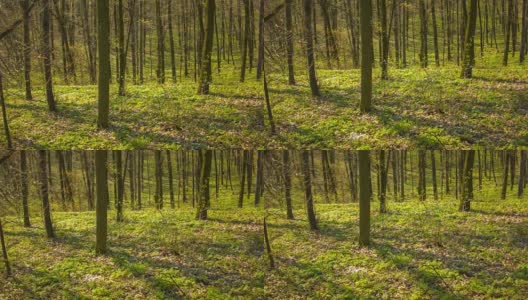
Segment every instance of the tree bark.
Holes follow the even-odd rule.
[[[370,0],[360,0],[360,11],[361,33],[361,67],[362,71],[361,84],[361,98],[360,109],[362,113],[369,113],[372,109],[372,74],[373,54],[372,49],[373,45],[372,38],[372,4]]]
[[[107,129],[109,126],[109,101],[110,103],[109,95],[111,70],[110,69],[110,24],[109,5],[109,1],[103,0],[97,0],[98,39],[97,39],[99,63],[98,92],[98,118],[97,123],[99,129]]]
[[[371,186],[370,159],[370,151],[359,151],[358,156],[359,154],[359,184],[360,188],[359,219],[360,232],[359,237],[359,242],[361,246],[370,246],[370,204],[372,195]]]
[[[107,163],[108,155],[106,150],[99,150],[95,152],[96,192],[97,199],[96,204],[96,255],[103,255],[107,253],[107,212],[109,199],[108,186],[108,176]]]
[[[48,184],[47,161],[47,153],[43,150],[39,150],[39,169],[40,189],[40,193],[42,198],[42,202],[44,222],[45,227],[48,239],[55,238],[55,234],[52,223],[51,214],[51,208],[49,200],[49,188]]]
[[[306,206],[307,210],[307,214],[310,227],[311,230],[318,230],[318,227],[314,208],[314,204],[312,192],[312,186],[310,168],[310,155],[309,151],[304,150],[302,153],[302,164],[303,180],[305,195]]]

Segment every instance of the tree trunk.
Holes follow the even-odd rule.
[[[266,249],[266,251],[271,269],[274,269],[275,267],[274,257],[273,257],[271,245],[268,231],[267,218],[266,216],[264,219],[263,225],[264,229],[264,237]]]
[[[463,188],[462,189],[462,195],[459,210],[462,211],[470,211],[471,207],[471,202],[473,199],[473,171],[475,154],[475,150],[470,150],[465,152],[464,166],[462,184]]]
[[[438,32],[436,16],[436,9],[435,2],[437,2],[433,0],[431,3],[432,24],[433,28],[433,36],[434,44],[435,60],[436,66],[439,67],[440,65],[439,45],[438,36]]]
[[[287,52],[288,74],[288,81],[291,86],[296,84],[295,78],[294,65],[294,48],[293,31],[292,10],[293,0],[285,0],[285,9],[286,15],[285,20],[287,40],[286,39],[287,47]]]
[[[386,0],[380,0],[381,28],[381,39],[382,53],[381,62],[382,72],[381,79],[385,80],[389,79],[388,69],[389,51],[389,31],[387,19],[387,9]]]
[[[6,276],[11,276],[11,269],[7,251],[5,240],[4,232],[3,227],[2,221],[0,218],[0,241],[2,248],[3,259],[4,261],[5,266]]]
[[[427,10],[425,0],[419,0],[420,26],[420,36],[421,40],[420,57],[421,67],[425,69],[428,65],[428,39]]]
[[[523,0],[522,7],[522,16],[521,35],[520,56],[520,63],[524,63],[526,55],[528,52],[528,0]]]
[[[433,190],[434,200],[437,201],[438,199],[438,191],[436,165],[436,159],[434,150],[431,150],[431,162],[432,176],[432,180]]]
[[[197,207],[196,220],[207,220],[208,215],[207,215],[210,204],[210,178],[212,162],[212,150],[202,150],[199,152],[200,158],[200,182],[199,187],[200,195],[199,202]]]
[[[175,207],[174,187],[173,182],[173,169],[171,155],[171,151],[167,150],[166,152],[167,160],[167,166],[168,176],[169,186],[170,204],[172,209],[176,208]]]
[[[418,150],[419,161],[418,164],[419,178],[417,190],[419,197],[420,201],[425,201],[426,199],[426,161],[425,150]]]
[[[291,182],[290,163],[290,152],[287,150],[283,150],[283,172],[284,182],[285,196],[287,213],[287,217],[290,221],[294,219],[292,204],[291,190],[292,186]]]
[[[53,91],[52,70],[50,36],[50,0],[44,0],[43,5],[42,15],[43,33],[43,47],[42,45],[43,53],[44,69],[46,85],[46,97],[49,111],[56,112],[56,107],[54,95]]]
[[[21,0],[20,3],[22,11],[23,17],[23,39],[24,43],[23,47],[24,57],[24,73],[26,93],[26,100],[32,100],[33,98],[31,88],[31,52],[30,29],[30,13],[29,9],[30,5],[29,0]]]
[[[361,246],[370,246],[370,204],[372,195],[371,186],[370,159],[370,151],[358,151],[359,159],[359,180],[360,192],[359,215],[359,225],[360,227],[359,242]]]
[[[125,44],[124,21],[124,15],[123,0],[118,0],[118,28],[119,60],[119,70],[118,74],[119,92],[118,90],[119,96],[125,96],[125,90],[126,68],[126,51]]]
[[[158,63],[157,67],[157,71],[156,73],[159,84],[165,84],[165,45],[164,38],[165,36],[161,8],[162,10],[161,4],[161,0],[156,0],[155,4],[156,8],[156,23],[158,43],[157,48]]]
[[[258,47],[257,70],[257,80],[261,80],[264,68],[264,53],[265,55],[264,43],[265,39],[264,38],[264,24],[265,26],[264,19],[264,0],[259,0],[259,34]]]
[[[246,68],[247,64],[248,46],[250,38],[249,39],[250,31],[250,12],[249,1],[251,0],[241,0],[243,1],[244,9],[245,20],[244,31],[243,36],[241,40],[241,67],[240,82],[244,82],[245,80]],[[242,25],[240,24],[239,28]]]
[[[97,0],[98,37],[97,41],[98,49],[99,64],[98,91],[98,118],[97,123],[99,129],[107,129],[109,126],[109,94],[111,70],[110,69],[110,35],[109,37],[110,27],[109,1],[103,0]]]
[[[508,64],[509,53],[511,36],[513,26],[514,26],[513,16],[514,4],[513,6],[514,1],[512,0],[507,0],[508,2],[508,10],[507,8],[508,14],[507,18],[505,21],[505,40],[504,47],[503,62],[503,66],[507,66]]]
[[[108,188],[107,153],[105,150],[99,150],[95,152],[96,190],[97,199],[96,204],[96,255],[103,255],[107,253],[107,213],[109,198]]]
[[[475,50],[474,39],[476,28],[476,24],[478,8],[478,0],[471,0],[469,11],[469,18],[466,24],[465,36],[464,55],[462,71],[462,78],[472,78],[472,71],[475,64]]]
[[[171,65],[172,77],[173,83],[175,83],[177,78],[176,67],[175,45],[174,39],[173,22],[172,4],[173,0],[168,0],[168,21],[169,37],[170,49]]]
[[[307,210],[307,214],[310,227],[311,230],[318,230],[318,227],[314,208],[314,204],[312,192],[312,186],[310,170],[310,155],[309,151],[304,150],[302,153],[302,164],[303,180],[305,195],[306,206]]]
[[[115,165],[115,171],[117,183],[117,188],[116,211],[116,222],[123,222],[123,209],[124,187],[124,175],[123,164],[122,151],[116,150],[118,151],[114,151]]]
[[[0,70],[0,104],[2,112],[2,118],[6,142],[8,150],[13,148],[11,136],[8,121],[7,113],[4,94],[3,85],[3,76],[1,72]]]
[[[313,23],[312,18],[313,0],[303,0],[304,4],[304,35],[306,46],[306,53],[308,68],[309,79],[312,95],[312,96],[316,97],[320,96],[319,88],[316,76],[316,70],[314,54],[314,45],[312,27]]]
[[[214,40],[215,24],[215,19],[216,9],[215,0],[207,0],[205,9],[207,13],[206,24],[205,39],[202,52],[201,66],[200,77],[200,83],[199,87],[198,94],[205,95],[209,94],[209,86],[212,79],[212,52]]]
[[[510,161],[510,153],[507,151],[505,151],[505,153],[503,161],[504,170],[503,173],[503,178],[501,194],[501,199],[504,200],[505,200],[507,195],[508,177]]]
[[[47,161],[47,153],[43,150],[39,150],[39,170],[40,188],[40,192],[42,199],[43,214],[45,227],[48,238],[55,238],[55,235],[52,223],[51,216],[51,208],[49,200],[49,188],[48,184]]]
[[[242,159],[240,169],[241,174],[240,175],[240,187],[238,203],[238,207],[241,208],[243,207],[244,192],[246,177],[247,166],[246,168],[248,157],[248,151],[243,149],[242,154]]]
[[[163,166],[162,162],[161,151],[160,150],[156,150],[155,152],[154,150],[155,164],[155,193],[154,198],[156,206],[156,209],[160,210],[163,209],[163,186],[162,182]]]
[[[387,212],[386,200],[387,184],[387,176],[388,178],[387,170],[386,153],[384,150],[380,150],[379,153],[379,166],[380,188],[380,192],[378,196],[380,203],[380,213],[383,213],[382,214]]]
[[[372,49],[373,45],[372,38],[372,4],[370,0],[360,0],[360,11],[361,33],[361,67],[362,71],[361,84],[361,98],[360,109],[362,113],[367,113],[371,111],[372,107],[372,72],[373,54]]]
[[[28,185],[27,161],[26,151],[21,149],[20,154],[20,177],[21,187],[22,205],[23,211],[24,227],[31,227],[29,212],[28,201],[28,193],[29,195]]]

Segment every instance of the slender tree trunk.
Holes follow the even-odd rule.
[[[432,176],[432,180],[433,190],[434,200],[437,201],[438,199],[438,191],[436,166],[436,162],[435,151],[433,150],[431,150],[431,162]]]
[[[265,26],[264,19],[264,6],[265,8],[264,0],[259,0],[259,34],[258,47],[257,70],[257,80],[261,80],[264,69],[264,51],[265,53],[264,44],[264,24]]]
[[[528,52],[528,0],[523,0],[522,7],[522,16],[521,35],[520,56],[520,63],[524,63],[526,55]]]
[[[2,220],[0,218],[0,241],[2,248],[3,260],[4,260],[6,276],[8,277],[11,276],[12,273],[8,256],[7,248],[6,246],[4,233]]]
[[[288,74],[288,81],[291,86],[296,84],[295,78],[294,65],[294,50],[293,29],[292,12],[293,0],[285,0],[285,9],[286,15],[285,19],[286,29],[287,41],[286,39],[287,47],[287,52]]]
[[[381,28],[381,36],[382,54],[381,61],[382,73],[381,78],[386,81],[389,77],[388,71],[389,49],[389,31],[387,17],[387,9],[386,0],[380,0]]]
[[[115,171],[117,183],[117,188],[116,211],[116,222],[123,222],[124,218],[123,217],[123,212],[124,186],[124,178],[125,170],[123,170],[123,164],[122,151],[116,150],[118,151],[114,151],[115,165]]]
[[[163,180],[162,182],[163,176],[163,165],[162,161],[161,152],[160,150],[156,150],[155,152],[154,150],[155,164],[155,196],[154,194],[155,199],[156,209],[160,210],[163,209]]]
[[[255,198],[254,203],[256,207],[260,204],[261,198],[263,192],[264,168],[264,155],[265,155],[264,151],[259,150],[258,152],[257,150],[257,164],[256,179]]]
[[[436,7],[435,2],[437,2],[433,0],[431,3],[432,24],[433,28],[433,36],[434,44],[435,60],[436,66],[439,67],[440,65],[439,43],[438,32],[436,14]]]
[[[12,140],[9,127],[7,113],[4,94],[3,87],[3,76],[0,70],[0,104],[2,112],[2,118],[7,147],[8,149],[12,149],[13,147]]]
[[[514,0],[507,0],[508,2],[508,16],[506,20],[505,21],[505,38],[504,49],[503,62],[503,66],[507,66],[508,65],[508,61],[510,49],[510,43],[512,31],[512,29],[514,25],[513,17],[514,11],[513,13],[514,7]]]
[[[290,152],[287,150],[283,150],[283,170],[284,182],[285,196],[287,213],[287,217],[290,221],[294,219],[292,204],[291,190],[292,186],[291,182],[290,163]]]
[[[108,184],[108,176],[107,163],[108,155],[105,150],[99,150],[95,152],[96,190],[97,199],[96,204],[96,255],[103,255],[107,253],[107,212],[109,199]]]
[[[196,220],[207,220],[208,215],[207,215],[210,204],[210,178],[212,162],[212,150],[202,150],[199,152],[200,158],[200,181],[199,188],[200,194],[199,203],[197,207]]]
[[[462,184],[462,195],[459,210],[462,211],[470,211],[471,207],[471,202],[473,199],[473,171],[475,154],[475,150],[471,150],[465,152],[464,166]]]
[[[175,84],[177,78],[176,67],[176,63],[175,44],[174,40],[173,19],[172,4],[173,0],[168,0],[168,21],[169,37],[170,49],[171,63],[172,79]]]
[[[271,269],[274,269],[275,267],[274,257],[273,257],[271,245],[268,231],[267,218],[266,216],[264,219],[263,225],[264,227],[264,237],[266,249],[266,251]]]
[[[169,187],[170,203],[172,209],[176,208],[175,207],[174,187],[173,182],[173,169],[171,156],[171,152],[168,150],[166,151],[167,161],[168,179],[169,183]]]
[[[27,162],[27,156],[25,150],[20,150],[20,175],[21,187],[22,205],[23,211],[24,227],[31,227],[29,212],[28,201],[28,185]]]
[[[158,63],[157,68],[157,78],[159,84],[165,84],[165,46],[164,37],[165,39],[164,27],[162,17],[162,13],[161,0],[156,0],[155,4],[156,8],[156,23],[158,43],[157,48]]]
[[[305,195],[306,206],[307,210],[307,214],[310,227],[311,230],[318,230],[318,227],[314,208],[314,204],[312,192],[312,186],[310,168],[310,155],[309,151],[302,151],[302,164],[303,180]]]
[[[313,29],[312,13],[313,9],[313,0],[303,0],[304,5],[304,35],[306,46],[306,53],[308,68],[309,79],[312,95],[312,96],[316,97],[320,96],[320,93],[316,75],[316,70],[314,52]]]
[[[386,199],[387,185],[387,176],[388,178],[387,170],[386,153],[384,150],[380,150],[379,153],[379,165],[380,189],[379,198],[378,196],[380,203],[380,213],[386,213],[387,211]]]
[[[420,57],[421,67],[425,69],[428,65],[428,25],[427,10],[425,0],[419,0],[420,27],[420,36],[421,40]]]
[[[200,79],[200,83],[198,93],[199,94],[205,95],[209,94],[209,86],[212,79],[212,52],[214,40],[215,24],[216,7],[215,0],[207,0],[205,9],[207,13],[206,23],[205,40],[204,42],[201,63]]]
[[[360,227],[359,242],[361,246],[370,246],[370,204],[372,196],[371,182],[370,163],[370,151],[359,151],[358,156],[359,154],[358,162],[359,160],[359,180],[360,192],[359,215],[359,225]]]
[[[520,198],[523,196],[524,190],[527,180],[526,175],[527,177],[527,154],[525,150],[521,150],[520,166],[520,170],[518,182],[518,197]]]
[[[425,201],[426,199],[426,171],[425,173],[426,167],[426,161],[425,150],[419,150],[418,153],[418,157],[419,159],[418,164],[419,178],[417,190],[419,197],[420,201]]]
[[[118,92],[120,96],[124,96],[125,94],[126,66],[126,53],[125,44],[124,21],[124,15],[123,0],[118,0],[118,37],[119,59],[119,70],[118,74],[119,92]]]
[[[472,78],[473,68],[475,64],[475,49],[474,40],[476,28],[476,24],[478,8],[478,0],[471,0],[470,4],[469,13],[469,18],[466,23],[464,52],[464,56],[462,72],[462,78]]]
[[[47,163],[48,165],[47,158],[47,153],[43,150],[39,150],[39,169],[40,189],[40,193],[42,198],[42,202],[44,222],[45,227],[48,239],[55,238],[55,235],[52,223],[51,214],[51,208],[49,200],[49,189],[48,182]]]
[[[23,47],[24,57],[24,73],[26,93],[26,100],[32,100],[33,98],[31,88],[31,52],[30,29],[30,13],[29,9],[30,5],[29,0],[22,0],[20,1],[23,17],[23,39],[24,43]]]
[[[50,36],[50,26],[51,22],[50,17],[50,0],[44,0],[43,3],[42,17],[43,27],[43,32],[42,36],[43,40],[43,47],[42,45],[43,53],[44,69],[46,85],[46,97],[49,111],[56,112],[56,107],[54,95],[53,90],[51,53]]]
[[[241,67],[240,82],[244,82],[245,78],[247,62],[248,50],[248,46],[250,38],[250,29],[251,31],[250,24],[250,11],[249,0],[242,0],[243,2],[244,8],[245,22],[243,36],[241,40],[241,60],[242,58]],[[241,24],[239,21],[240,25],[239,27],[241,28]],[[241,33],[243,31],[240,29]]]
[[[240,177],[240,189],[238,203],[238,207],[241,208],[243,207],[244,191],[246,178],[247,166],[248,162],[246,161],[250,158],[248,158],[248,151],[244,150],[242,152],[242,158],[240,172],[241,172]]]
[[[369,113],[372,108],[372,74],[373,54],[372,50],[373,46],[372,37],[372,4],[370,0],[360,0],[360,11],[361,33],[361,55],[362,59],[361,66],[362,70],[361,85],[361,98],[360,109],[362,113]]]
[[[97,38],[99,63],[98,92],[98,119],[97,121],[99,129],[107,129],[109,126],[109,93],[111,72],[110,67],[110,35],[109,37],[110,27],[109,1],[103,0],[97,0],[98,40]]]
[[[503,163],[504,169],[503,174],[503,178],[501,194],[501,199],[504,200],[505,200],[507,195],[508,177],[510,161],[510,153],[507,151],[506,151],[504,156]]]

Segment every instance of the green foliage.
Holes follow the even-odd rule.
[[[286,147],[295,148],[373,148],[377,149],[418,147],[435,148],[459,148],[474,145],[501,148],[513,145],[528,146],[528,132],[524,125],[528,122],[526,90],[527,80],[525,67],[514,64],[503,68],[500,63],[499,55],[490,52],[476,65],[474,80],[459,79],[460,68],[452,63],[439,68],[431,67],[425,70],[416,66],[403,69],[391,68],[391,80],[382,81],[375,75],[373,113],[365,116],[359,115],[360,75],[359,70],[318,70],[322,91],[321,99],[312,99],[306,76],[297,74],[298,86],[287,86],[287,76],[276,72],[268,74],[274,116],[278,131],[276,136],[270,136],[266,123],[262,83],[253,79],[239,84],[238,71],[232,66],[224,65],[221,75],[214,74],[210,96],[196,96],[196,84],[190,77],[174,84],[158,85],[151,82],[141,86],[128,83],[126,97],[117,97],[117,85],[111,87],[111,130],[96,132],[96,86],[55,86],[59,113],[49,115],[44,98],[44,90],[36,84],[34,102],[25,101],[22,87],[9,89],[6,94],[12,134],[17,148],[83,149],[104,148],[110,149],[181,148],[200,149],[209,146],[217,149],[237,147],[266,148]],[[5,143],[2,135],[0,143]]]
[[[372,213],[372,246],[367,249],[358,247],[358,204],[318,204],[316,209],[321,229],[317,234],[308,230],[304,210],[300,203],[295,204],[297,220],[286,220],[282,210],[271,209],[269,221],[270,236],[277,268],[269,271],[264,250],[261,221],[264,215],[263,209],[247,207],[241,210],[230,206],[213,204],[208,221],[195,221],[192,207],[160,212],[149,209],[142,211],[127,211],[125,223],[109,223],[109,255],[97,258],[94,253],[94,213],[54,213],[58,238],[54,241],[46,241],[44,229],[38,222],[32,229],[23,228],[18,219],[8,218],[6,234],[14,272],[13,278],[0,281],[0,298],[126,299],[136,297],[154,299],[235,299],[240,298],[263,299],[305,298],[324,299],[379,298],[420,299],[426,298],[445,299],[484,298],[525,299],[528,291],[528,242],[526,238],[528,211],[526,204],[519,199],[474,201],[472,213],[457,212],[458,204],[454,199],[446,198],[439,201],[391,203],[387,214]],[[236,199],[218,199],[224,204],[229,200],[235,203]]]

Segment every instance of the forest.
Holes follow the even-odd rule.
[[[528,0],[0,0],[0,299],[448,299],[528,299]]]
[[[526,55],[528,51],[528,0],[244,0],[0,0],[0,98],[3,133],[0,138],[3,148],[59,150],[212,149],[369,149],[374,150],[499,148],[524,147],[528,146],[528,115]]]
[[[525,299],[528,294],[528,209],[525,189],[528,182],[527,152],[510,150],[432,151],[384,151],[293,150],[105,151],[2,151],[0,156],[0,231],[3,259],[0,271],[9,276],[0,280],[0,299],[117,299],[134,298],[157,299],[279,299],[287,298],[344,299],[368,298],[427,299]]]

